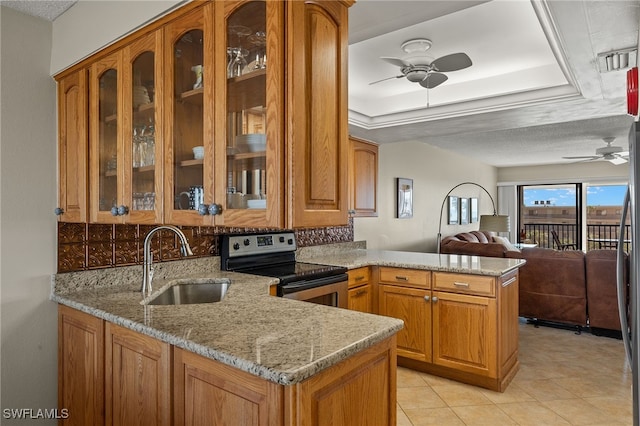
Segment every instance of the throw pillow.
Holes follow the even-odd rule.
[[[506,251],[513,251],[520,252],[520,250],[512,244],[510,242],[507,238],[499,236],[493,236],[493,241],[502,244]]]

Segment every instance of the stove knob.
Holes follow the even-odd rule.
[[[236,242],[236,243],[233,244],[233,249],[235,250],[239,250],[240,248],[240,244]]]
[[[290,245],[293,245],[294,242],[293,239],[288,239],[287,243]]]
[[[247,237],[247,239],[245,239],[243,243],[245,246],[249,246],[250,245],[250,241]]]
[[[279,238],[279,242],[282,243],[286,242],[285,241],[285,237],[284,236],[280,236]]]

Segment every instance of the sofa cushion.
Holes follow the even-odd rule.
[[[493,240],[494,242],[502,244],[504,247],[505,251],[512,251],[519,252],[520,250],[512,244],[510,242],[507,238],[499,236],[493,236]]]
[[[469,255],[491,257],[504,257],[504,245],[497,243],[476,243],[464,241],[460,241],[456,239],[444,239],[441,248],[441,253],[448,254],[452,254]]]

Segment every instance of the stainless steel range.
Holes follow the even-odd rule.
[[[294,233],[289,231],[253,234],[226,234],[222,236],[221,255],[221,269],[225,270],[278,278],[280,281],[277,287],[277,296],[320,304],[347,308],[348,284],[347,268],[335,266],[296,262],[295,253],[297,247]]]

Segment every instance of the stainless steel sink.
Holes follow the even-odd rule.
[[[207,281],[197,280],[195,281],[184,281],[178,282],[165,290],[146,304],[151,305],[170,305],[195,304],[219,302],[223,299],[230,285],[229,281]]]

